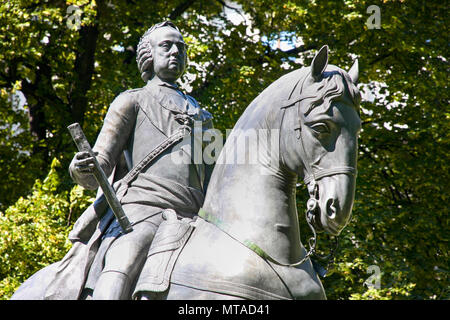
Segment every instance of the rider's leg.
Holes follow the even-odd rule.
[[[100,276],[95,285],[93,295],[93,299],[106,300],[112,300],[129,299],[131,294],[131,287],[145,260],[147,252],[158,227],[156,223],[152,223],[151,219],[139,223],[133,226],[133,231],[127,234],[123,235],[116,239],[108,250],[105,256],[105,265]]]

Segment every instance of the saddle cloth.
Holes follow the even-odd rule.
[[[194,229],[192,224],[193,220],[188,218],[178,219],[175,211],[171,209],[166,209],[162,214],[164,220],[160,225],[150,247],[147,258],[135,287],[132,299],[135,299],[140,291],[163,292],[168,289],[173,268],[180,253],[191,234]]]

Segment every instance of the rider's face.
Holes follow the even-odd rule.
[[[186,61],[186,46],[180,33],[176,30],[170,27],[162,27],[157,29],[153,32],[150,40],[152,45],[153,61],[153,66],[156,77],[169,82],[175,82],[184,72]]]

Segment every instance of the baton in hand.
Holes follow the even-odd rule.
[[[114,214],[118,222],[122,229],[123,233],[130,233],[133,229],[127,217],[124,212],[122,207],[111,185],[110,185],[104,172],[100,166],[92,149],[82,130],[81,126],[77,123],[74,123],[67,127],[77,147],[80,152],[88,152],[94,160],[94,167],[93,174],[95,178],[102,190],[108,203]]]

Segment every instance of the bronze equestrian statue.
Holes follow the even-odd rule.
[[[191,116],[202,122],[202,131],[211,127],[210,115],[199,108],[192,98],[182,95],[170,83],[150,80],[145,88],[126,92],[109,109],[125,112],[124,127],[133,127],[125,134],[115,132],[114,116],[107,117],[96,144],[108,145],[107,149],[95,148],[108,173],[116,165],[116,189],[124,209],[135,229],[129,234],[121,235],[117,224],[107,212],[101,219],[78,223],[88,228],[75,228],[72,233],[74,245],[64,259],[38,272],[25,282],[14,295],[12,299],[77,299],[81,298],[138,299],[323,299],[327,297],[306,249],[301,242],[295,196],[297,178],[301,177],[308,188],[307,218],[313,229],[339,235],[351,217],[356,182],[357,138],[361,124],[359,113],[360,94],[357,88],[358,62],[347,72],[328,63],[328,47],[324,46],[317,54],[311,65],[294,71],[280,78],[263,91],[245,110],[224,145],[209,180],[205,165],[173,165],[169,149],[124,188],[121,184],[120,166],[111,160],[118,158],[121,151],[129,151],[125,158],[132,159],[130,167],[150,149],[155,132],[145,128],[159,128],[163,132],[173,133],[178,127],[174,125],[181,118],[179,126],[189,126],[186,115],[191,110],[197,112]],[[77,154],[70,168],[75,180],[93,188],[98,187],[92,182],[87,182],[90,170],[89,157]],[[136,267],[122,269],[120,252],[129,252],[126,262],[135,259]],[[64,276],[72,263],[76,266],[82,265],[81,271],[70,277]],[[103,131],[106,136],[114,136],[123,148],[108,144],[102,137]],[[172,45],[181,39],[173,30]],[[158,55],[152,51],[156,73]],[[77,286],[62,287],[73,279]],[[180,101],[190,107],[183,110],[176,101]],[[155,92],[170,98],[156,99]],[[93,230],[88,237],[80,230]],[[163,121],[164,116],[173,117],[171,121]],[[87,260],[92,251],[96,257]],[[257,139],[248,139],[254,132]],[[126,277],[117,276],[122,270]]]

